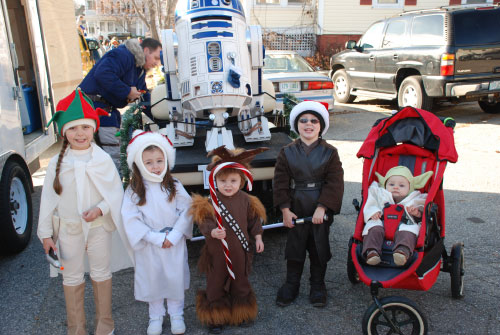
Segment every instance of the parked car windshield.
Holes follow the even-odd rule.
[[[264,61],[265,64],[263,70],[264,74],[284,72],[314,72],[314,70],[309,64],[306,60],[299,55],[295,54],[267,54]]]
[[[454,15],[453,23],[454,29],[455,43],[457,46],[470,45],[482,45],[498,43],[500,42],[500,36],[499,31],[500,23],[500,9],[491,10],[491,9],[480,10],[476,9],[477,10],[458,12]]]

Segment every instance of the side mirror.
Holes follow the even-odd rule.
[[[352,40],[350,40],[346,42],[345,47],[347,49],[355,49],[356,45],[356,41]]]

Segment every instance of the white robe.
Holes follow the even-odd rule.
[[[76,158],[70,149],[66,153],[61,164],[59,177],[64,191],[64,186],[74,182],[75,195],[64,197],[57,195],[52,186],[54,181],[58,155],[54,156],[49,163],[44,181],[41,198],[39,220],[37,234],[41,241],[45,238],[51,237],[56,241],[59,227],[55,222],[54,215],[60,215],[58,208],[62,212],[67,211],[67,207],[72,207],[74,211],[71,216],[64,218],[73,221],[80,221],[84,235],[86,240],[91,224],[82,219],[82,213],[96,205],[90,199],[97,198],[103,199],[97,206],[102,210],[104,215],[98,219],[102,221],[106,230],[118,229],[112,234],[112,247],[111,268],[112,272],[133,266],[133,253],[129,245],[123,227],[119,207],[122,201],[123,193],[123,187],[116,169],[109,155],[92,142],[89,161],[83,161]],[[57,270],[50,266],[50,277],[57,276]],[[98,194],[89,194],[93,191],[97,190]],[[88,272],[88,260],[85,267]]]
[[[368,234],[369,229],[375,226],[383,226],[383,223],[380,219],[376,220],[370,220],[370,217],[374,215],[377,212],[382,212],[385,204],[388,203],[392,205],[395,204],[392,194],[384,188],[380,187],[378,183],[375,180],[369,187],[367,200],[363,210],[364,220],[366,224],[362,233],[363,237]],[[419,191],[414,191],[406,196],[402,201],[398,203],[404,206],[407,216],[414,224],[404,224],[399,226],[398,231],[408,231],[413,233],[418,236],[421,224],[414,223],[412,217],[407,212],[406,207],[410,206],[421,207],[425,206],[425,201],[427,197],[426,193],[423,194]]]
[[[168,201],[168,191],[161,190],[161,184],[143,180],[146,188],[146,203],[142,206],[137,205],[138,199],[129,186],[125,193],[121,210],[126,233],[135,255],[135,279],[134,288],[136,300],[148,302],[164,299],[171,299],[178,300],[184,298],[184,290],[188,289],[190,279],[186,239],[192,237],[192,230],[193,226],[191,217],[188,213],[191,203],[191,198],[181,184],[176,181],[176,195],[172,202]],[[161,248],[166,236],[173,245],[169,248]],[[159,231],[169,226],[173,229],[167,234]]]

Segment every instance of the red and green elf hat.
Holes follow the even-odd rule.
[[[64,136],[63,129],[65,124],[80,119],[90,119],[95,121],[94,131],[98,130],[100,124],[99,120],[99,116],[108,116],[109,114],[104,110],[100,108],[95,109],[92,100],[83,92],[78,87],[76,90],[66,97],[59,101],[56,108],[56,112],[47,125],[48,126],[53,122],[55,122],[61,136]]]

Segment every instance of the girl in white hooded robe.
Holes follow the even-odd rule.
[[[161,334],[163,319],[165,313],[164,300],[166,300],[171,323],[172,334],[182,334],[186,331],[183,318],[184,298],[184,291],[189,288],[189,272],[186,239],[192,237],[192,218],[187,214],[192,200],[181,183],[173,178],[169,171],[175,164],[175,150],[168,139],[161,134],[136,130],[127,148],[127,163],[132,172],[131,183],[125,193],[121,209],[124,228],[135,255],[135,273],[134,288],[136,300],[148,302],[150,318],[147,335]]]

